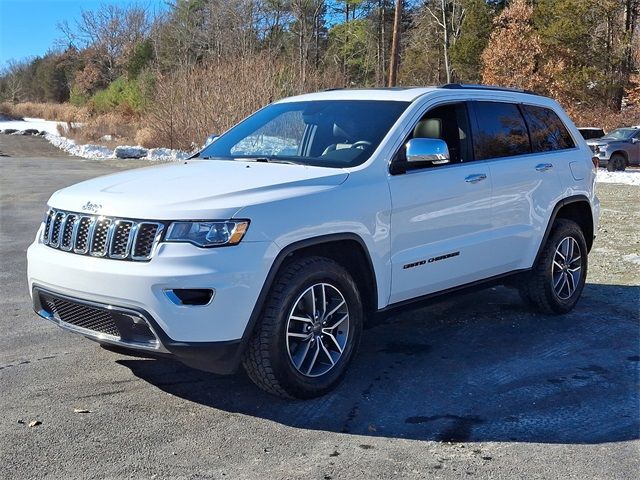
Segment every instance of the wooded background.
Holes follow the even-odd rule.
[[[177,0],[159,14],[138,3],[127,6],[106,4],[59,25],[60,39],[45,56],[9,63],[0,76],[0,98],[5,112],[85,123],[83,128],[69,132],[81,141],[98,141],[107,133],[114,141],[127,140],[145,145],[189,148],[213,132],[220,133],[262,105],[284,96],[333,87],[372,87],[389,85],[435,85],[452,82],[481,83],[525,88],[556,98],[579,124],[609,128],[640,123],[640,90],[638,86],[640,58],[638,24],[640,0],[436,0],[395,2],[391,0]]]

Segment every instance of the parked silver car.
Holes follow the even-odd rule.
[[[614,130],[601,138],[588,140],[587,142],[597,158],[601,167],[605,167],[610,171],[624,171],[628,165],[640,165],[640,127],[629,127]]]

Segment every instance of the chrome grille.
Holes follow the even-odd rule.
[[[93,215],[84,215],[76,213],[50,209],[45,217],[42,242],[49,247],[77,254],[123,260],[146,261],[150,260],[155,247],[159,241],[165,224],[156,222],[122,219]]]

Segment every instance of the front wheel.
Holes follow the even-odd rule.
[[[584,287],[587,271],[587,248],[584,235],[579,225],[568,219],[559,219],[555,223],[548,239],[542,250],[538,260],[531,271],[524,278],[519,287],[521,295],[529,305],[544,313],[552,313],[561,314],[569,312],[578,301]]]
[[[310,398],[322,395],[334,388],[342,379],[357,349],[362,329],[363,309],[360,295],[356,284],[346,269],[331,259],[320,257],[308,257],[289,263],[278,273],[266,302],[260,322],[250,341],[243,362],[245,370],[254,383],[268,392],[279,396],[293,398]]]
[[[624,171],[626,168],[626,161],[623,155],[617,154],[612,155],[607,164],[607,171]]]

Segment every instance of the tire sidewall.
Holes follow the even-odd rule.
[[[288,386],[287,390],[295,390],[294,396],[303,398],[318,396],[332,389],[343,377],[358,347],[362,331],[363,311],[361,300],[356,284],[350,276],[347,271],[333,261],[327,260],[318,263],[313,270],[303,270],[293,277],[287,286],[278,307],[279,311],[274,330],[274,336],[271,346],[271,356],[275,374],[281,384]],[[289,358],[286,337],[288,318],[294,304],[305,290],[317,283],[326,283],[337,288],[346,300],[349,316],[349,330],[347,344],[342,355],[334,367],[326,373],[318,377],[308,377],[298,372]]]

